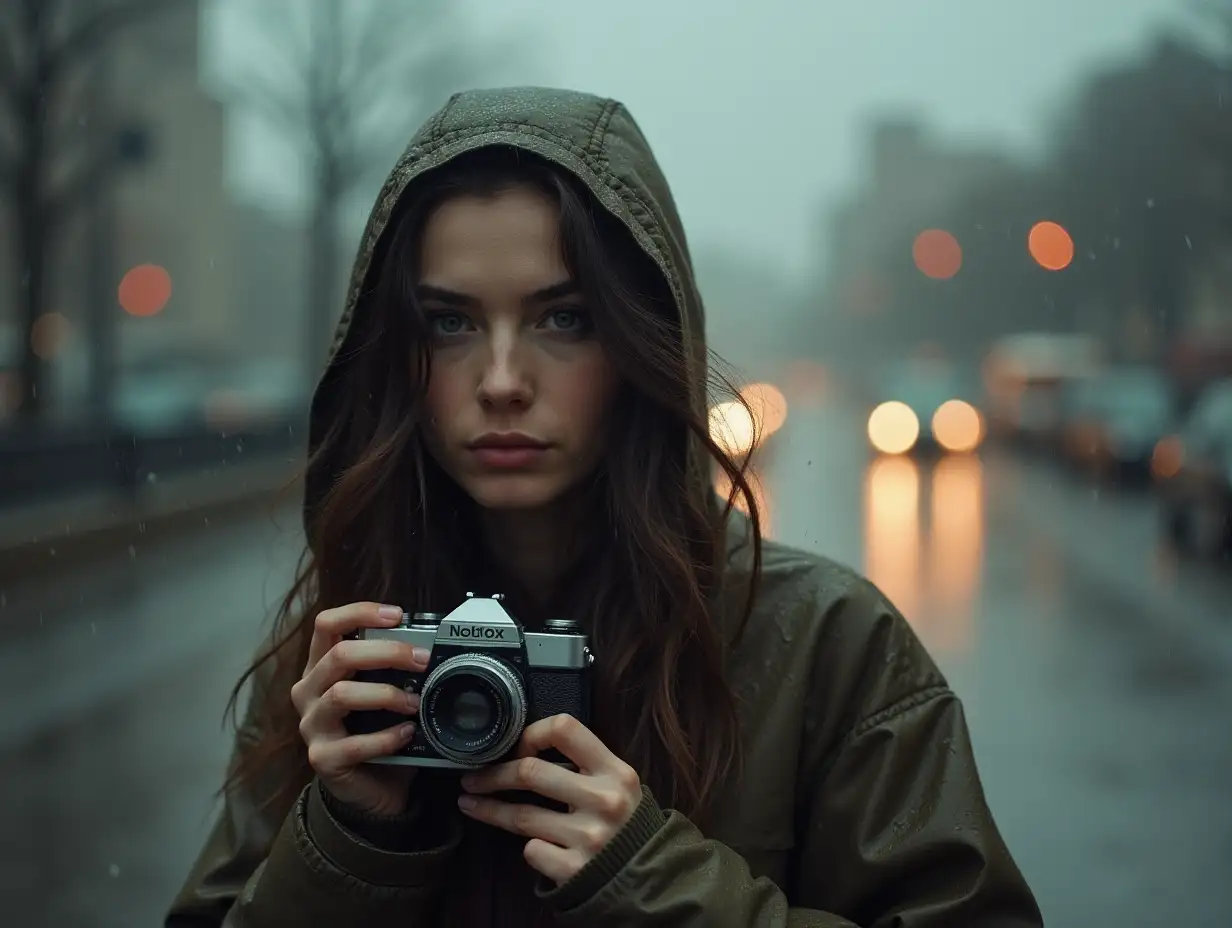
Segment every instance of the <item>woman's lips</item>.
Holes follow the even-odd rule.
[[[534,445],[479,445],[471,448],[471,452],[483,467],[498,470],[526,469],[538,463],[547,452],[547,447]]]

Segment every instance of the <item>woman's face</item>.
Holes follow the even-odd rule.
[[[560,247],[557,206],[540,192],[519,186],[491,198],[459,197],[446,201],[431,215],[424,229],[417,294],[427,316],[433,344],[431,373],[426,400],[429,420],[426,430],[429,449],[442,468],[481,506],[490,509],[532,509],[554,502],[595,469],[604,450],[605,419],[616,394],[618,378],[595,334],[582,296],[567,270]]]

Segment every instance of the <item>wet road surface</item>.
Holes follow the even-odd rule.
[[[798,404],[775,442],[763,488],[773,536],[862,567],[901,606],[965,700],[988,795],[1008,842],[1037,892],[1049,926],[1232,924],[1232,618],[1232,574],[1175,564],[1158,551],[1149,496],[1101,492],[1048,466],[998,454],[918,465],[902,459],[868,461],[857,416],[838,406]],[[116,928],[157,924],[203,839],[230,741],[220,725],[223,703],[294,563],[297,517],[293,509],[218,526],[169,543],[121,551],[107,564],[0,592],[4,648],[0,652],[0,786],[5,822],[0,838],[0,897],[7,923],[27,928]]]

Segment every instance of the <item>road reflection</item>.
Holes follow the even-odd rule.
[[[919,617],[921,610],[920,474],[914,461],[901,455],[874,458],[865,474],[865,569],[872,581],[909,617]]]
[[[863,570],[911,622],[927,645],[941,653],[966,654],[974,645],[974,615],[980,589],[986,545],[985,472],[980,457],[955,453],[925,466],[906,456],[877,456],[866,465],[863,484]],[[773,538],[777,519],[773,461],[763,460],[757,471],[749,471],[748,480],[761,516],[764,537]],[[713,482],[716,492],[726,499],[732,484],[721,471]],[[742,496],[735,501],[737,509],[747,514],[747,502]],[[823,551],[842,560],[841,551]]]
[[[924,468],[908,457],[897,456],[878,457],[869,464],[864,482],[865,571],[914,625],[928,646],[947,653],[969,652],[975,635],[973,619],[983,564],[985,536],[983,465],[977,456],[951,454]]]

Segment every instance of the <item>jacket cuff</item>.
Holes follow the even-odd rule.
[[[565,912],[586,902],[604,888],[650,840],[667,821],[667,817],[648,788],[643,785],[641,801],[630,819],[597,855],[584,865],[580,871],[559,887],[547,888],[542,884],[536,889],[537,895],[556,911]]]
[[[421,835],[416,835],[416,827],[419,810],[414,802],[409,802],[406,811],[399,815],[391,816],[381,816],[365,812],[338,800],[318,779],[316,787],[325,808],[332,819],[355,837],[379,849],[397,853],[407,853],[431,848],[431,841],[425,846]]]
[[[462,830],[461,821],[446,822],[436,846],[427,846],[411,851],[393,851],[374,845],[346,828],[331,812],[326,803],[324,790],[317,782],[307,788],[302,802],[303,825],[307,837],[321,854],[339,869],[364,882],[387,886],[417,887],[431,885],[439,879],[461,841]],[[418,826],[409,821],[406,826],[412,833]]]

